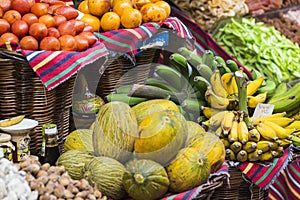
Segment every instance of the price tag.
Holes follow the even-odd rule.
[[[267,104],[259,103],[256,107],[254,111],[254,113],[252,117],[252,121],[258,118],[264,117],[267,116],[272,115],[274,107],[274,105],[272,104]]]

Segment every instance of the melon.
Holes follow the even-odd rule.
[[[94,158],[94,155],[89,152],[85,151],[75,150],[69,150],[60,155],[61,156],[57,159],[56,164],[58,166],[64,166],[66,170],[72,179],[79,180],[83,178],[83,176],[82,171],[85,164]]]
[[[159,163],[165,166],[168,163],[175,157],[178,151],[186,145],[187,131],[187,125],[186,121],[184,117],[181,113],[174,111],[167,111],[155,112],[150,114],[139,124],[138,135],[135,139],[134,148],[134,154],[136,158],[143,159],[149,159]]]
[[[166,168],[170,182],[169,190],[176,193],[190,190],[206,182],[210,174],[210,164],[205,155],[194,148],[185,148],[181,149],[176,157]]]
[[[206,134],[202,134],[194,138],[188,145],[189,147],[193,147],[207,156],[207,158],[211,165],[211,171],[214,172],[218,170],[222,165],[225,160],[225,147],[223,143],[218,136],[212,133],[208,132],[204,133]]]
[[[189,121],[188,119],[187,124],[188,130],[187,143],[189,143],[196,137],[200,135],[205,133],[207,131],[199,124],[193,121]]]
[[[106,156],[117,160],[123,163],[128,161],[132,155],[134,144],[135,137],[137,136],[138,127],[135,115],[131,108],[128,104],[119,101],[115,101],[106,104],[101,107],[98,113],[95,123],[93,134],[93,145],[96,156]]]
[[[168,191],[169,181],[167,173],[164,167],[158,163],[151,160],[130,160],[125,166],[127,170],[125,172],[123,178],[123,184],[127,193],[129,194],[129,196],[136,200],[152,200],[160,198]]]
[[[64,143],[64,149],[65,151],[72,150],[81,150],[94,152],[93,147],[92,136],[93,132],[91,130],[87,129],[79,129],[72,131],[66,138],[66,139]]]
[[[122,199],[127,196],[126,192],[123,185],[123,176],[126,169],[124,165],[116,160],[112,158],[106,157],[96,157],[92,159],[84,166],[83,173],[84,178],[88,181],[91,186],[96,187],[103,195],[115,200]]]
[[[138,124],[148,115],[154,112],[158,112],[162,111],[171,110],[179,112],[178,106],[172,101],[171,100],[161,99],[151,99],[153,100],[148,100],[140,103],[132,107],[133,110],[136,116],[136,117]]]

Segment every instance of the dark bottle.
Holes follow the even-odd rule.
[[[40,157],[40,161],[43,165],[43,163],[48,163],[51,165],[55,165],[55,164],[57,160],[60,155],[58,141],[58,135],[57,126],[54,124],[47,124],[43,125],[43,139],[41,152]]]

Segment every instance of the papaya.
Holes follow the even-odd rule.
[[[181,149],[176,157],[166,168],[170,182],[169,190],[173,192],[181,192],[189,190],[206,182],[206,181],[210,174],[210,164],[205,155],[194,148],[187,148]]]
[[[82,170],[83,170],[84,165],[92,159],[94,158],[94,155],[90,152],[78,150],[69,150],[60,155],[56,162],[56,165],[59,166],[64,166],[66,170],[72,179],[77,180],[79,180],[83,178]]]
[[[225,147],[223,143],[220,139],[219,137],[214,134],[209,132],[205,132],[205,134],[202,134],[196,137],[191,141],[189,143],[187,146],[195,148],[199,151],[206,155],[208,160],[210,163],[211,167],[211,171],[214,172],[218,170],[222,165],[225,160]]]
[[[189,142],[191,141],[196,137],[201,134],[203,134],[207,131],[199,124],[193,121],[188,120],[187,123],[188,130],[187,143],[191,143]]]
[[[127,162],[132,156],[134,145],[135,138],[137,135],[138,127],[136,118],[134,113],[129,105],[125,103],[117,101],[113,101],[103,105],[100,109],[96,118],[95,125],[93,133],[93,143],[94,151],[97,156],[105,156],[113,158],[123,163]]]
[[[155,112],[150,114],[146,116],[139,126],[138,133],[138,137],[135,138],[134,147],[134,153],[137,158],[142,159],[150,159],[163,165],[165,165],[171,161],[176,155],[178,151],[186,145],[187,131],[187,125],[186,121],[184,117],[181,113],[175,111],[167,110],[168,111]]]
[[[125,189],[129,196],[136,200],[152,200],[161,198],[168,190],[169,185],[169,181],[167,173],[164,167],[158,163],[151,160],[138,160],[134,159],[125,164],[126,170],[123,177],[123,184]]]
[[[123,164],[112,158],[106,157],[100,156],[102,157],[95,157],[86,164],[83,169],[83,177],[88,181],[90,185],[97,188],[103,195],[116,200],[120,199],[124,199],[127,195],[123,185],[123,176],[126,170],[125,166]]]
[[[179,112],[179,108],[178,107],[173,101],[164,99],[151,99],[153,100],[148,100],[140,103],[132,107],[132,109],[134,112],[135,113],[138,124],[148,115],[154,112],[164,111],[167,110],[171,110]]]
[[[64,149],[65,151],[72,150],[82,150],[94,152],[93,147],[92,136],[93,132],[91,130],[87,129],[78,129],[73,131],[66,137],[66,139],[64,143]]]

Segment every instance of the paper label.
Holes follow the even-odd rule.
[[[274,105],[272,104],[267,104],[259,103],[256,107],[254,111],[254,113],[252,117],[252,121],[258,118],[264,117],[267,116],[272,115],[274,107]]]

